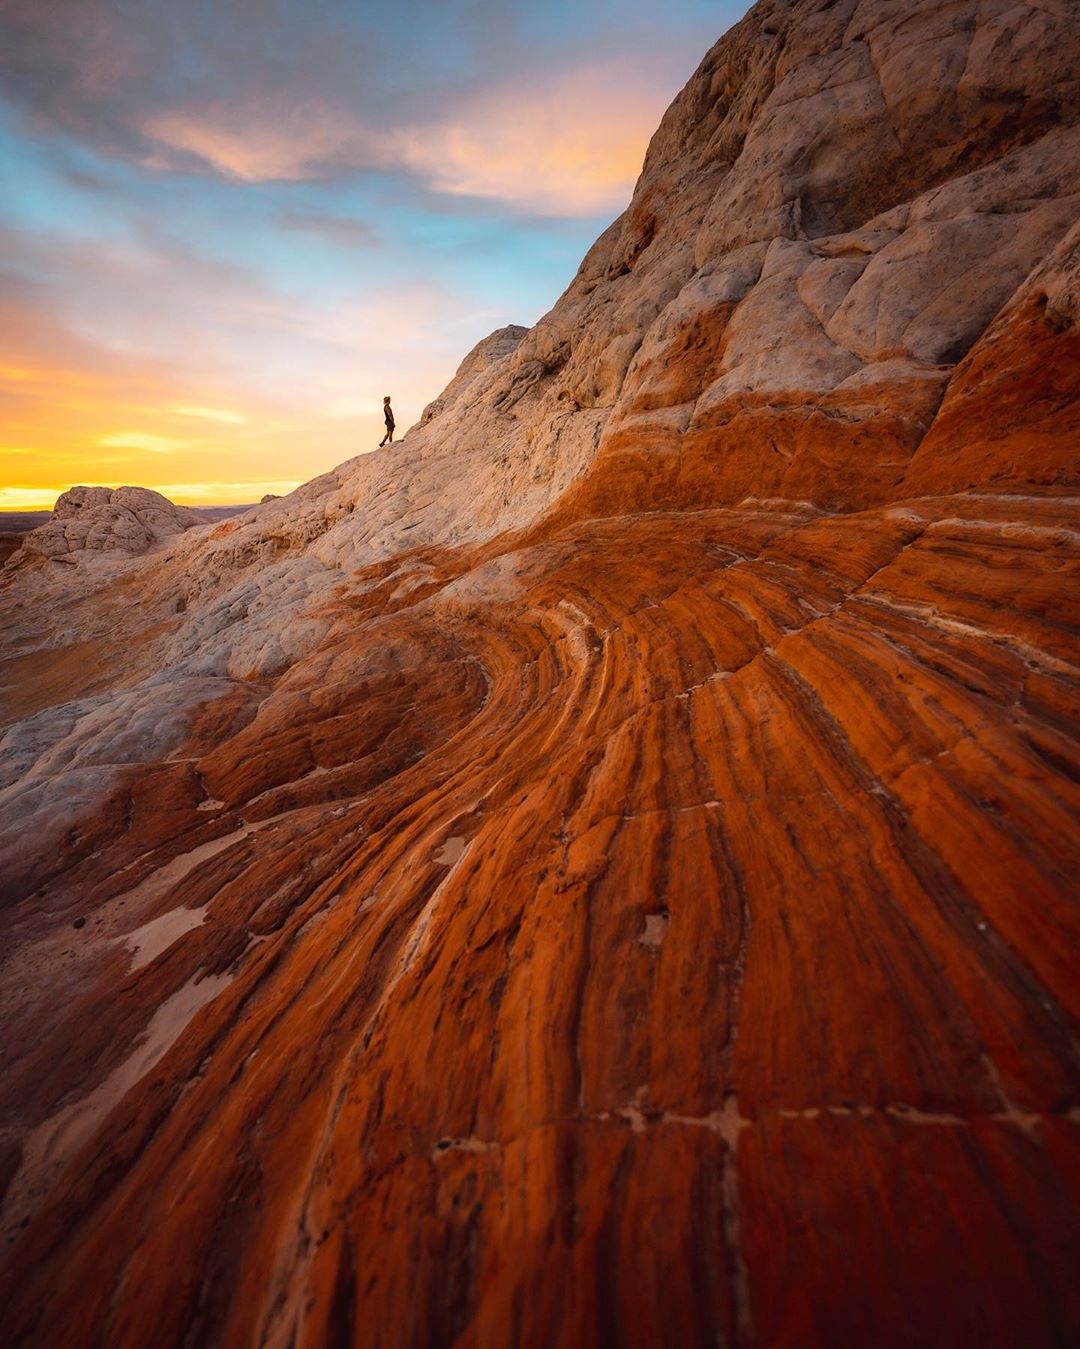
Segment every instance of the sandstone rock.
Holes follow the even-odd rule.
[[[377,568],[323,649],[292,668],[244,729],[126,783],[154,803],[122,823],[107,814],[51,894],[101,917],[100,934],[67,977],[73,1003],[25,1010],[14,1026],[35,1027],[6,1080],[31,1129],[7,1218],[16,1222],[43,1184],[45,1138],[84,1139],[20,1246],[16,1311],[52,1343],[72,1343],[58,1309],[78,1304],[87,1325],[112,1314],[163,1343],[216,1326],[228,1341],[271,1337],[293,1316],[301,1344],[326,1341],[344,1277],[364,1284],[372,1340],[389,1323],[405,1342],[443,1341],[460,1320],[488,1343],[586,1342],[598,1311],[592,1277],[616,1239],[624,1257],[605,1294],[626,1343],[654,1343],[675,1325],[683,1342],[705,1342],[719,1326],[735,1339],[863,1344],[883,1309],[927,1343],[1040,1341],[1039,1306],[1071,1318],[1070,1209],[1061,1188],[1071,1070],[1060,1043],[1061,1018],[1075,1013],[1066,779],[1067,597],[1052,585],[1073,515],[1060,501],[1010,497],[925,500],[839,519],[802,507],[657,514],[578,525],[547,542],[463,564],[472,587],[439,584],[394,602],[399,572]],[[206,907],[206,916],[130,979],[121,1023],[112,990],[127,966],[105,941],[173,912]],[[117,1095],[129,1056],[205,980],[216,980],[193,1019],[179,1020],[157,1069]],[[214,1261],[224,1302],[198,1307],[164,1207],[180,1202],[186,1231]],[[17,928],[25,967],[50,969],[49,925],[23,904]],[[60,1111],[70,1091],[111,1111],[98,1143]],[[1014,1232],[1018,1205],[1041,1272],[1036,1290]],[[883,1229],[880,1209],[894,1188],[905,1224]],[[659,912],[668,919],[658,944],[638,941]],[[661,1279],[641,1224],[659,1240]],[[774,1266],[779,1232],[792,1273]],[[174,878],[139,892],[168,862]],[[843,1270],[821,1254],[839,1242]]]
[[[1,531],[0,536],[0,563],[4,562],[16,551],[22,546],[24,536],[21,532],[11,531]]]
[[[988,482],[999,489],[1032,482],[1044,485],[1075,483],[1080,462],[1080,400],[1077,381],[1080,368],[1080,228],[1079,224],[1066,235],[1052,254],[1032,271],[957,370],[939,412],[906,471],[904,490],[957,491]]]
[[[504,328],[478,346],[402,443],[345,464],[286,497],[136,555],[65,569],[27,558],[3,576],[4,950],[0,994],[5,1333],[14,1344],[570,1345],[1037,1346],[1076,1338],[1077,998],[1077,573],[1078,35],[1068,5],[997,0],[764,0],[711,53],[661,122],[629,209],[599,238],[557,306],[531,330]]]
[[[74,487],[60,496],[48,522],[27,535],[23,542],[23,550],[52,558],[86,550],[141,555],[201,521],[197,511],[175,505],[159,493],[141,487],[123,487],[114,490],[102,487]]]

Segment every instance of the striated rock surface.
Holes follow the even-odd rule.
[[[1073,5],[987,0],[766,0],[712,50],[660,125],[630,207],[600,238],[557,306],[531,330],[505,327],[477,346],[406,439],[228,521],[98,566],[9,565],[2,583],[0,1136],[4,1333],[13,1345],[428,1345],[1051,1346],[1077,1338],[1078,1000],[1076,653],[1080,47]]]

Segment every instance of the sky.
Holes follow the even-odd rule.
[[[0,0],[0,407],[0,509],[47,509],[72,484],[144,484],[188,504],[247,502],[282,492],[379,443],[382,394],[392,394],[400,435],[443,388],[468,350],[497,326],[534,323],[558,299],[594,238],[628,203],[651,132],[708,49],[746,5],[704,0],[529,0]]]

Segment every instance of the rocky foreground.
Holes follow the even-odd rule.
[[[2,1062],[5,1337],[22,1345],[509,1345],[1044,1346],[1080,1334],[1076,1226],[1079,1183],[1076,598],[1080,405],[1080,34],[1068,3],[766,0],[712,50],[660,125],[629,210],[599,239],[556,308],[531,330],[504,328],[479,345],[407,439],[222,525],[199,525],[125,557],[91,530],[63,559],[24,546],[3,571]]]

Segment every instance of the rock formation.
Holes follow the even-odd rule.
[[[203,521],[198,511],[176,505],[160,494],[149,489],[131,486],[114,489],[81,486],[70,489],[59,497],[49,520],[26,536],[22,546],[28,552],[50,558],[86,551],[141,555]]]
[[[436,1345],[1045,1346],[1075,1339],[1078,1180],[1075,579],[1080,561],[1075,462],[1080,401],[1080,37],[1068,0],[763,0],[709,54],[659,126],[630,207],[600,238],[556,307],[532,329],[504,328],[479,345],[407,438],[211,529],[192,530],[115,568],[10,563],[5,572],[0,870],[6,955],[0,973],[4,1329],[14,1345]]]

